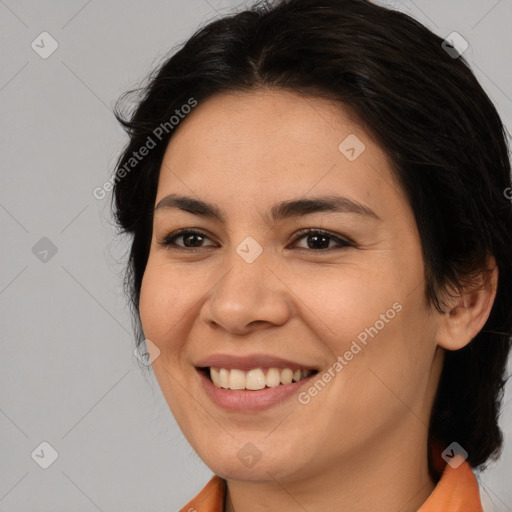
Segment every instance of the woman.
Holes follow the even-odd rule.
[[[182,511],[339,510],[422,512],[476,512],[482,510],[475,473],[498,456],[503,442],[498,420],[511,330],[512,252],[509,160],[503,126],[497,112],[464,61],[458,39],[444,41],[409,17],[362,0],[292,0],[260,5],[213,22],[198,31],[152,75],[131,115],[117,114],[131,138],[118,162],[113,209],[119,226],[133,237],[126,282],[137,326],[137,343],[146,345],[155,374],[170,409],[188,441],[214,474],[200,494],[183,507]]]

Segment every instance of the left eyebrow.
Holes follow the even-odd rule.
[[[269,216],[272,221],[276,223],[284,219],[303,216],[320,212],[352,213],[372,218],[379,221],[383,220],[368,206],[344,196],[331,195],[321,197],[302,199],[293,199],[279,202],[271,207]],[[220,209],[215,205],[195,198],[174,194],[170,194],[159,201],[154,210],[154,212],[170,209],[179,209],[200,216],[215,219],[221,222],[225,223],[225,218]]]

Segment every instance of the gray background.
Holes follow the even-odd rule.
[[[109,213],[109,200],[96,200],[91,193],[112,174],[115,159],[127,139],[112,115],[113,103],[124,90],[135,86],[169,50],[218,13],[226,12],[239,2],[207,0],[155,0],[140,2],[0,0],[0,119],[2,136],[0,206],[1,238],[0,306],[1,310],[0,425],[1,436],[0,511],[173,511],[187,503],[212,476],[185,440],[174,421],[152,375],[144,377],[132,352],[131,321],[120,282],[126,253],[126,241],[116,235]],[[512,81],[511,50],[512,0],[402,1],[389,4],[408,12],[444,38],[455,29],[471,43],[464,54],[512,132]],[[512,511],[512,392],[508,384],[501,421],[506,443],[501,460],[479,476],[485,504],[494,503],[494,510]],[[60,46],[51,56],[43,60],[30,45],[44,30],[50,33]],[[30,456],[46,440],[58,453],[58,459],[47,469],[42,469]],[[45,236],[57,247],[57,253],[39,254],[32,248]]]

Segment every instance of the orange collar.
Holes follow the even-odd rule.
[[[435,444],[432,450],[434,467],[442,473],[441,478],[431,494],[417,512],[483,512],[477,481],[468,462],[464,461],[456,468],[446,464],[440,455],[441,451],[440,445]],[[210,480],[197,496],[184,506],[179,512],[224,512],[224,502],[226,494],[226,481],[214,474]]]
[[[216,475],[215,474],[196,497],[179,510],[179,512],[224,512],[224,503],[226,492],[226,481]]]
[[[478,483],[474,475],[468,462],[465,460],[459,465],[453,464],[454,468],[446,462],[442,457],[443,445],[437,441],[432,441],[430,445],[430,450],[431,462],[434,470],[442,476],[433,491],[426,501],[417,512],[483,512],[480,497]],[[452,462],[457,462],[455,458]]]

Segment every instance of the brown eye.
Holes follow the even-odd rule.
[[[297,235],[292,243],[295,244],[299,239],[307,239],[307,247],[299,247],[299,249],[307,249],[318,252],[327,252],[331,250],[349,247],[355,247],[354,243],[344,239],[327,231],[319,229],[304,229],[297,232]],[[200,249],[214,246],[214,244],[208,245],[203,244],[205,240],[212,240],[204,232],[188,229],[181,229],[166,236],[159,244],[170,249],[184,250],[188,250]],[[336,247],[329,246],[334,240]],[[175,243],[180,239],[183,243]]]
[[[187,230],[183,229],[168,235],[160,242],[159,241],[160,245],[167,247],[179,248],[188,249],[201,248],[204,246],[200,244],[202,244],[204,240],[210,238],[204,233],[199,231],[191,230]],[[183,244],[176,244],[175,241],[179,239],[183,240]]]
[[[355,247],[353,243],[343,239],[325,230],[311,229],[305,229],[299,231],[293,242],[294,243],[301,239],[307,239],[307,247],[303,247],[300,249],[310,249],[314,251],[321,251],[325,249],[333,249],[336,247],[329,247],[330,241],[335,241],[339,248],[348,247]]]

